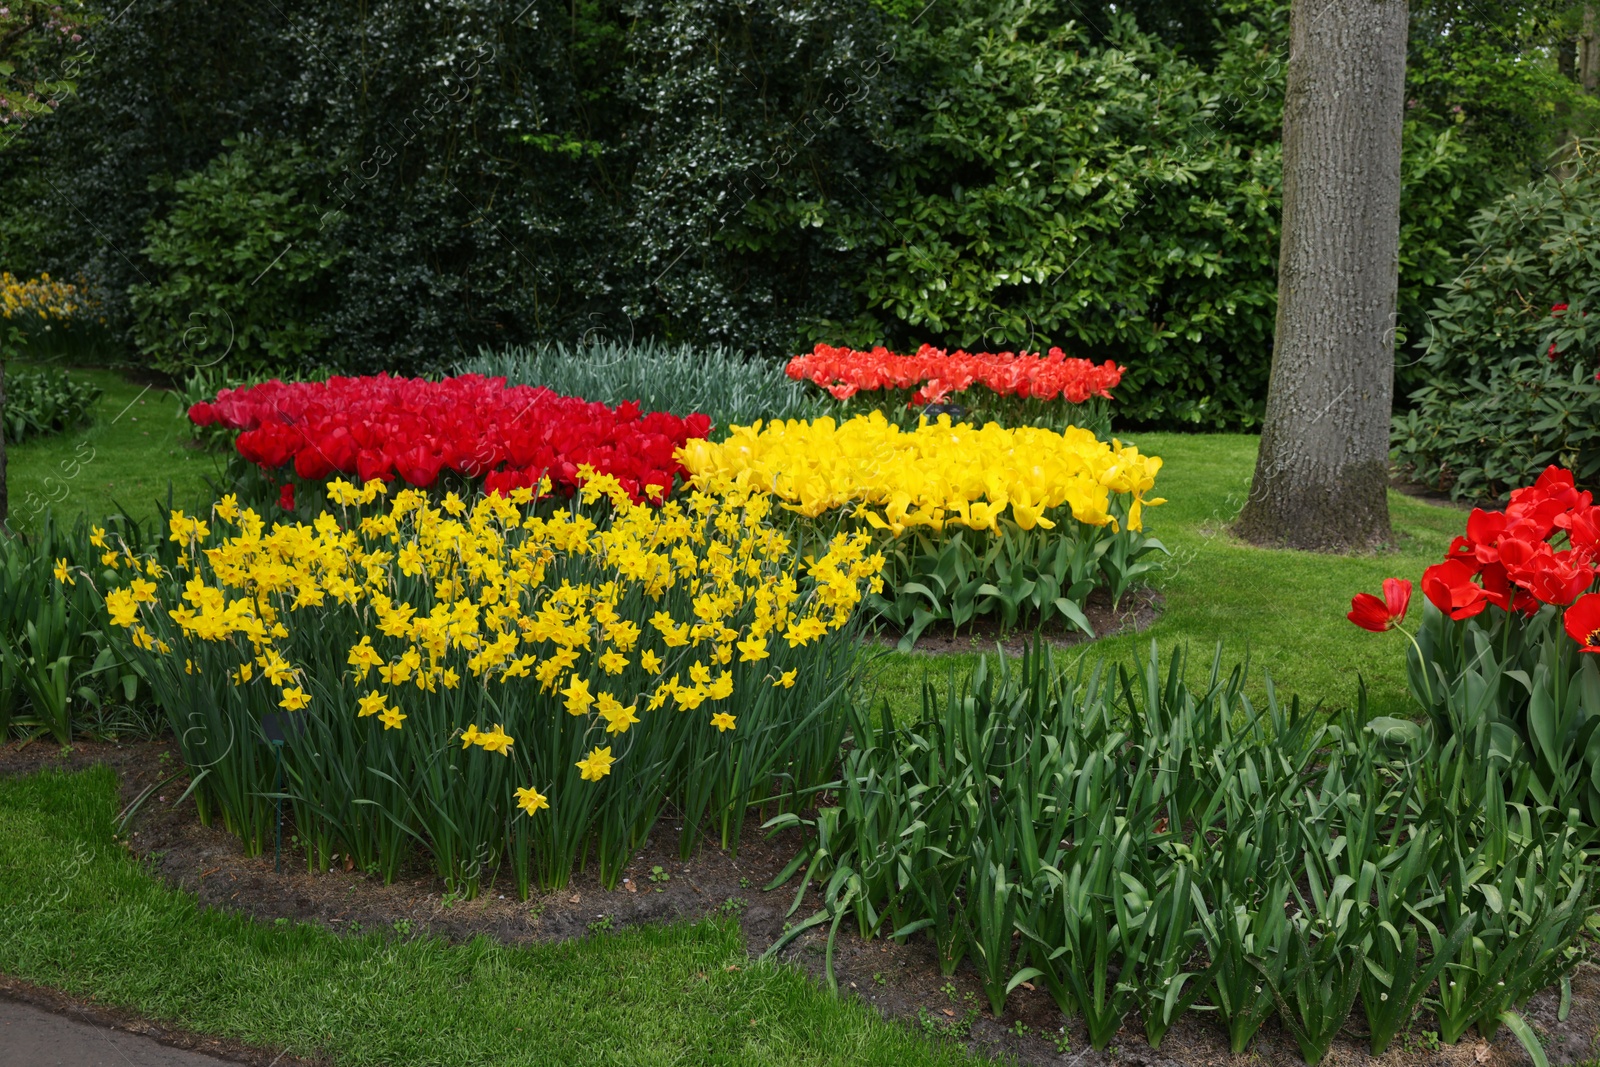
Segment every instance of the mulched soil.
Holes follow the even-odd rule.
[[[1449,494],[1449,484],[1423,483],[1410,480],[1408,471],[1398,468],[1391,471],[1390,488],[1426,503],[1467,511],[1474,506],[1473,502],[1454,499]],[[1504,501],[1494,506],[1504,507]],[[1491,506],[1488,504],[1479,504],[1478,506]]]
[[[1154,590],[1142,587],[1127,592],[1119,604],[1113,606],[1109,592],[1102,587],[1093,591],[1082,609],[1096,636],[1092,638],[1059,618],[1041,628],[1038,635],[1057,648],[1068,648],[1100,638],[1145,631],[1159,618],[1164,607],[1164,598]],[[925,629],[913,646],[913,652],[935,654],[992,652],[998,644],[1010,656],[1021,656],[1035,637],[1031,629],[1014,630],[1002,639],[999,618],[983,616],[962,627],[958,633],[948,622],[936,623]],[[898,644],[901,634],[891,629],[880,632],[876,637],[879,643],[893,648]]]
[[[706,845],[685,862],[678,857],[675,824],[668,820],[637,858],[618,891],[603,890],[592,872],[564,890],[520,902],[504,879],[470,902],[447,899],[441,882],[420,866],[391,886],[352,870],[308,873],[301,855],[285,854],[282,874],[274,874],[273,856],[246,858],[234,837],[199,825],[192,802],[173,806],[186,784],[180,779],[165,785],[131,823],[128,847],[169,884],[197,894],[202,903],[272,921],[280,918],[319,923],[335,931],[382,928],[461,942],[483,933],[509,944],[558,941],[634,924],[738,913],[753,957],[781,936],[798,883],[764,894],[761,888],[788,863],[798,840],[788,834],[766,841],[752,818],[736,856]],[[991,1018],[978,978],[965,963],[951,979],[941,976],[933,948],[919,938],[904,946],[862,939],[841,927],[834,963],[841,994],[860,998],[886,1016],[989,1055],[1025,1064],[1160,1067],[1300,1065],[1293,1038],[1272,1019],[1245,1055],[1232,1056],[1221,1025],[1192,1013],[1172,1029],[1158,1051],[1149,1047],[1132,1015],[1106,1054],[1092,1051],[1080,1024],[1066,1023],[1043,988],[1015,990],[1003,1019]],[[1325,1062],[1331,1067],[1481,1067],[1510,1067],[1530,1060],[1503,1026],[1492,1043],[1470,1036],[1455,1046],[1437,1047],[1426,1015],[1379,1061],[1366,1053],[1358,1010]],[[125,804],[173,773],[178,757],[170,741],[131,744],[81,743],[65,751],[51,744],[0,745],[0,775],[29,773],[51,765],[73,770],[101,762],[119,772]],[[1541,993],[1523,1012],[1543,1037],[1552,1065],[1592,1061],[1600,1050],[1600,966],[1585,965],[1574,977],[1571,1015],[1559,1022],[1557,992]],[[119,1013],[0,978],[0,991],[46,1007],[90,1010],[127,1028],[146,1025]],[[783,957],[822,981],[824,936],[813,930],[787,949]],[[177,1043],[253,1063],[262,1053],[206,1038],[178,1035]],[[820,902],[809,890],[795,921],[810,915]]]

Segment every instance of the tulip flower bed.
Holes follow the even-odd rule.
[[[958,404],[963,415],[977,423],[992,420],[1007,426],[1041,426],[1059,430],[1071,425],[1104,428],[1108,416],[1102,401],[1108,401],[1126,369],[1109,360],[1099,365],[1085,359],[1068,358],[1056,347],[1045,356],[1034,353],[951,353],[924,344],[914,356],[896,355],[881,346],[866,352],[818,344],[810,354],[793,357],[786,368],[791,379],[816,383],[837,401],[846,402],[860,396],[874,406],[916,411]]]
[[[947,415],[907,432],[875,412],[839,423],[830,418],[736,427],[724,442],[690,441],[679,454],[697,484],[731,480],[770,491],[794,512],[827,528],[844,524],[874,530],[886,559],[885,592],[869,599],[875,613],[903,632],[906,646],[934,621],[948,621],[959,628],[977,617],[997,616],[1003,628],[1061,618],[1089,633],[1081,606],[1094,587],[1106,585],[1115,601],[1154,564],[1148,557],[1165,548],[1143,533],[1143,508],[1163,501],[1147,498],[1162,461],[1115,442],[1106,444],[1087,431],[952,424]]]
[[[1493,740],[1488,759],[1535,803],[1578,814],[1594,834],[1600,826],[1600,663],[1592,653],[1600,652],[1600,593],[1593,591],[1600,573],[1600,513],[1590,493],[1577,491],[1571,472],[1551,466],[1532,485],[1514,490],[1504,511],[1475,509],[1443,561],[1422,571],[1423,616],[1407,650],[1408,686],[1426,714],[1428,732],[1438,740],[1484,732]],[[1412,585],[1407,579],[1388,579],[1383,599],[1365,593],[1355,596],[1349,618],[1357,625],[1378,632],[1398,628],[1408,614]],[[1394,729],[1411,732],[1424,727],[1395,721]]]
[[[1596,913],[1596,870],[1585,833],[1524,774],[1504,774],[1502,739],[1495,730],[1471,729],[1444,738],[1351,711],[1337,718],[1278,704],[1269,685],[1264,707],[1243,696],[1243,671],[1223,672],[1220,653],[1194,689],[1178,659],[1163,673],[1152,650],[1148,662],[1113,679],[1102,667],[1058,673],[1045,653],[990,674],[985,660],[966,689],[927,694],[921,719],[902,728],[864,711],[855,715],[834,804],[775,818],[774,827],[805,826],[810,846],[797,866],[823,905],[779,940],[772,952],[811,928],[826,927],[830,969],[835,932],[848,921],[865,937],[928,938],[948,975],[966,961],[981,980],[996,1018],[1022,982],[1043,985],[1066,1018],[1080,1017],[1093,1047],[1103,1051],[1136,1016],[1152,1049],[1198,1012],[1225,1028],[1233,1054],[1241,1056],[1273,1014],[1314,1065],[1346,1026],[1366,1034],[1373,1056],[1382,1056],[1422,1010],[1431,1011],[1438,1039],[1453,1045],[1472,1028],[1491,1039],[1503,1024],[1543,1063],[1537,1034],[1518,1010],[1534,995],[1571,976],[1587,955],[1584,930]]]
[[[303,481],[320,483],[334,475],[388,481],[398,479],[414,487],[433,487],[446,472],[491,491],[533,487],[547,474],[556,488],[569,495],[576,487],[582,465],[615,478],[633,501],[660,500],[672,493],[683,473],[673,454],[686,440],[705,436],[711,426],[708,416],[642,412],[631,402],[609,407],[530,386],[508,386],[504,379],[468,374],[436,381],[378,376],[286,383],[275,380],[246,388],[221,390],[214,401],[193,404],[188,418],[200,428],[221,425],[240,431],[235,441],[237,454],[271,478],[290,486],[289,472]],[[283,499],[292,504],[292,490]]]
[[[107,592],[105,609],[142,665],[190,768],[203,817],[217,817],[255,853],[272,840],[275,796],[285,797],[311,863],[325,868],[335,852],[390,878],[419,844],[451,887],[471,894],[506,863],[520,889],[561,886],[593,854],[608,888],[669,805],[681,820],[685,853],[711,823],[725,846],[736,845],[746,807],[771,800],[776,782],[802,789],[829,779],[842,737],[842,693],[856,658],[851,620],[882,565],[864,534],[838,536],[804,563],[770,523],[771,498],[734,487],[656,506],[635,504],[618,478],[583,470],[580,498],[552,515],[533,514],[533,489],[481,496],[470,508],[452,493],[436,506],[424,492],[401,489],[388,509],[362,513],[386,488],[330,482],[327,495],[339,506],[308,524],[273,525],[225,496],[207,521],[172,513],[168,561],[107,553],[128,583]]]

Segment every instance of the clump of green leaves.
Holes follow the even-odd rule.
[[[7,444],[17,444],[32,438],[53,435],[87,421],[103,391],[93,384],[74,378],[65,370],[41,370],[10,373],[6,374],[4,405],[0,420]]]
[[[821,889],[823,908],[779,938],[775,952],[809,927],[829,926],[829,943],[847,917],[865,937],[930,935],[949,969],[970,957],[997,1017],[1017,984],[1039,978],[1067,1017],[1081,1017],[1094,1047],[1103,1050],[1136,1012],[1153,1047],[1187,1010],[1215,1011],[1237,1055],[1275,1013],[1309,1064],[1321,1061],[1359,1003],[1378,1055],[1426,1004],[1449,1042],[1474,1025],[1486,1038],[1503,1022],[1533,1050],[1538,1042],[1516,1009],[1578,965],[1584,921],[1595,911],[1595,871],[1583,847],[1595,832],[1538,800],[1528,774],[1508,765],[1501,739],[1483,713],[1457,706],[1449,731],[1368,718],[1362,706],[1333,721],[1277,699],[1269,680],[1264,707],[1246,697],[1242,669],[1223,674],[1220,650],[1198,685],[1190,686],[1180,654],[1162,671],[1153,645],[1148,662],[1112,676],[1102,665],[1058,672],[1046,648],[991,672],[984,660],[964,690],[925,688],[923,714],[909,726],[857,709],[833,805],[774,818],[771,828],[803,828],[812,841],[774,886],[800,872]]]
[[[1157,555],[1167,551],[1162,543],[1144,532],[1070,521],[1053,530],[1023,530],[1008,518],[1000,520],[1000,533],[950,528],[937,535],[916,529],[885,545],[884,591],[868,597],[868,606],[881,620],[901,633],[900,648],[909,649],[929,625],[948,621],[957,631],[979,619],[993,619],[1005,633],[1022,626],[1061,624],[1095,636],[1082,607],[1093,590],[1104,586],[1115,604],[1157,565]]]
[[[130,659],[112,644],[100,626],[104,608],[98,591],[115,572],[108,573],[82,519],[72,528],[61,527],[47,511],[43,520],[26,536],[0,536],[0,744],[19,731],[30,737],[50,736],[63,746],[103,717],[109,705],[149,705],[149,691]],[[118,526],[131,544],[143,544],[143,528],[122,515]],[[58,562],[68,580],[57,579]]]

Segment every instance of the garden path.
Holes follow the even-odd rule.
[[[72,1019],[0,997],[0,1067],[217,1067],[227,1061],[163,1045],[154,1038]]]

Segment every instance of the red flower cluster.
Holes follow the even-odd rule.
[[[1472,617],[1491,605],[1532,615],[1543,603],[1566,607],[1593,584],[1600,555],[1600,511],[1593,507],[1591,493],[1577,491],[1571,472],[1552,466],[1531,486],[1514,491],[1505,512],[1475,509],[1468,520],[1466,535],[1455,538],[1444,562],[1425,569],[1422,580],[1423,595],[1454,620]],[[1565,541],[1565,547],[1556,548],[1556,540]]]
[[[219,424],[242,431],[235,442],[239,455],[271,472],[292,463],[298,477],[320,481],[334,474],[353,475],[359,481],[400,478],[416,487],[432,486],[445,469],[482,480],[487,493],[537,484],[542,474],[567,493],[577,485],[580,464],[614,476],[635,500],[663,498],[685,474],[674,453],[689,438],[705,438],[711,426],[707,415],[642,414],[632,402],[613,408],[529,386],[508,387],[504,379],[467,375],[435,381],[378,375],[358,378],[333,377],[324,383],[286,383],[275,380],[245,389],[222,389],[216,400],[191,406],[188,417],[199,426]]]
[[[1420,581],[1424,596],[1453,620],[1470,619],[1491,606],[1532,616],[1545,604],[1565,609],[1563,620],[1567,632],[1588,652],[1600,652],[1600,594],[1589,593],[1600,570],[1600,513],[1590,492],[1577,490],[1572,472],[1550,465],[1533,485],[1513,491],[1505,511],[1474,510],[1468,520],[1466,535],[1455,538],[1442,562],[1426,568]],[[1391,578],[1385,582],[1386,601],[1362,592],[1353,599],[1349,620],[1369,630],[1386,630],[1404,616],[1410,585]]]
[[[1084,359],[1067,359],[1059,348],[1052,348],[1047,356],[1024,353],[950,353],[924,344],[914,356],[897,355],[880,346],[866,352],[818,344],[811,354],[793,357],[785,370],[791,379],[808,380],[825,388],[839,401],[860,392],[887,389],[916,389],[909,406],[942,403],[951,395],[979,383],[998,395],[1051,401],[1061,397],[1072,403],[1082,403],[1095,396],[1110,399],[1110,390],[1119,384],[1125,369],[1111,360],[1099,365]]]

